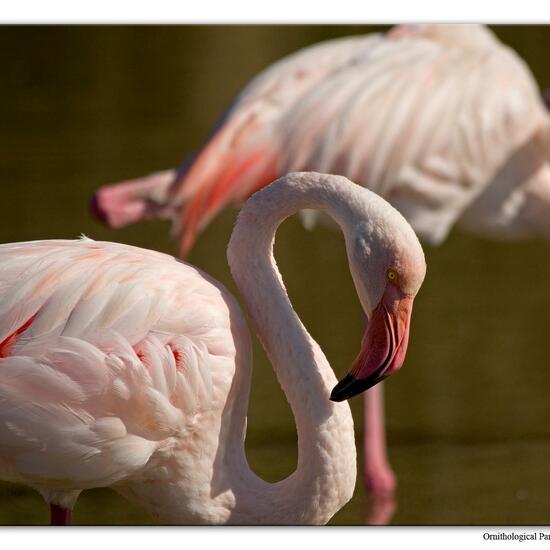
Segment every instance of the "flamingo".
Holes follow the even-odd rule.
[[[305,48],[273,64],[254,78],[232,103],[206,144],[176,170],[169,170],[99,188],[92,201],[93,211],[114,229],[139,220],[159,217],[172,218],[175,232],[180,234],[180,254],[185,258],[196,237],[218,211],[230,202],[240,202],[277,176],[293,170],[309,170],[340,174],[384,197],[402,213],[423,241],[436,246],[444,241],[453,225],[490,237],[512,239],[550,235],[550,119],[534,79],[522,59],[482,25],[399,25],[388,32],[332,40]],[[365,394],[364,417],[364,478],[367,489],[376,494],[393,494],[397,483],[387,457],[381,384]],[[306,210],[300,213],[307,227],[312,227],[318,214]]]
[[[382,198],[340,176],[298,172],[281,178],[249,199],[240,213],[228,247],[228,261],[254,327],[269,356],[296,419],[299,452],[297,470],[285,480],[271,484],[257,477],[247,465],[244,443],[251,370],[249,333],[237,302],[221,284],[193,266],[168,255],[131,246],[87,239],[37,241],[0,245],[0,478],[36,487],[50,506],[52,523],[67,523],[80,491],[94,487],[110,487],[140,505],[163,523],[324,524],[352,497],[357,474],[352,413],[346,401],[400,369],[406,354],[413,300],[425,276],[425,260],[419,240],[404,218]],[[345,236],[350,268],[363,309],[369,319],[360,352],[349,373],[339,383],[318,344],[312,339],[292,308],[272,254],[276,228],[285,218],[305,207],[323,210],[339,224]]]

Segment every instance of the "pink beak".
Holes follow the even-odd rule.
[[[408,343],[413,301],[412,297],[405,294],[395,284],[389,283],[378,305],[373,312],[362,340],[361,350],[350,371],[334,388],[329,399],[336,401],[341,401],[352,397],[368,389],[395,372],[400,369],[404,361]]]

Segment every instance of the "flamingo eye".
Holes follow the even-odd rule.
[[[388,280],[392,281],[396,280],[397,276],[397,273],[393,270],[389,269],[391,270],[388,270],[387,275]]]

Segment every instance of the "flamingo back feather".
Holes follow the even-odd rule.
[[[112,243],[85,241],[42,241],[0,246],[0,441],[0,478],[31,484],[47,495],[145,478],[158,454],[176,446],[200,446],[201,425],[211,410],[223,407],[222,397],[227,394],[235,366],[235,352],[229,317],[233,302],[225,290],[195,268],[163,254]]]

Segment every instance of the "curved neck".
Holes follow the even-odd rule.
[[[347,233],[346,220],[351,220],[350,186],[317,174],[284,177],[250,199],[241,211],[228,248],[228,257],[232,275],[244,298],[252,323],[271,361],[279,382],[290,404],[296,421],[298,440],[298,463],[296,471],[283,481],[271,484],[262,481],[251,472],[235,463],[230,474],[235,476],[235,507],[229,521],[240,523],[251,520],[275,523],[324,523],[352,497],[356,476],[356,457],[352,418],[348,403],[334,403],[329,400],[330,392],[337,380],[324,354],[309,334],[292,308],[273,256],[273,247],[276,229],[283,220],[300,209],[315,208],[327,212]],[[229,436],[228,444],[243,447],[242,431]],[[243,453],[228,453],[246,464]]]

